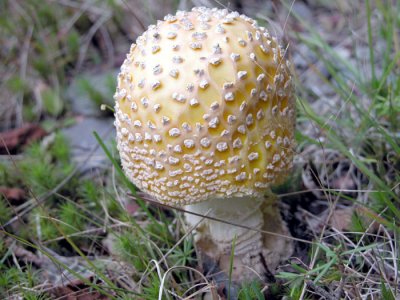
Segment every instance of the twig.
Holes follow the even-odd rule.
[[[307,280],[306,282],[307,286],[309,286],[311,288],[321,296],[327,299],[328,300],[338,300],[335,297],[328,292],[326,291],[322,288],[314,284],[314,282],[310,280]]]

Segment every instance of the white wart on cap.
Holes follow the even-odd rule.
[[[253,19],[225,10],[202,8],[196,8],[189,12],[179,11],[175,16],[169,15],[141,35],[133,45],[121,68],[115,100],[117,140],[123,167],[130,180],[141,189],[160,201],[178,204],[188,204],[213,198],[259,196],[272,184],[280,180],[292,166],[295,113],[291,77],[288,62],[276,39],[263,27],[259,27]]]

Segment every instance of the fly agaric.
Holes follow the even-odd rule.
[[[132,46],[118,76],[115,110],[118,148],[125,173],[136,186],[163,203],[176,206],[186,205],[185,210],[213,217],[204,220],[197,229],[195,240],[200,250],[218,260],[222,269],[226,270],[234,241],[234,254],[237,279],[256,277],[253,273],[262,273],[266,267],[272,271],[280,261],[289,257],[292,251],[292,243],[280,235],[289,235],[273,196],[265,196],[271,185],[280,182],[291,168],[294,144],[295,111],[290,66],[278,41],[263,27],[259,27],[252,18],[222,9],[194,8],[191,12],[178,11],[176,15],[168,15],[141,35]],[[189,224],[196,224],[200,217],[187,214],[186,219]],[[260,230],[274,232],[278,235],[261,234]]]

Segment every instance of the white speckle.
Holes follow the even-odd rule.
[[[240,58],[240,54],[233,53],[232,52],[230,56],[231,58],[234,62],[235,62],[239,60]]]
[[[281,158],[279,154],[275,154],[273,157],[272,163],[274,163],[278,162]]]
[[[254,88],[252,89],[251,90],[250,94],[253,98],[257,93],[257,89],[255,88]]]
[[[218,117],[213,117],[215,118],[212,118],[209,122],[208,126],[211,128],[217,128],[218,124],[219,126],[219,121]]]
[[[238,12],[232,11],[234,12],[231,12],[228,14],[227,15],[228,18],[231,18],[235,20],[236,18],[240,16]]]
[[[174,39],[177,35],[177,33],[175,32],[168,32],[167,34],[167,38],[170,39]]]
[[[201,146],[205,147],[206,148],[210,146],[211,144],[211,142],[209,138],[205,137],[201,139],[200,142]]]
[[[224,28],[221,24],[218,24],[216,27],[216,31],[217,33],[221,33],[222,34],[226,32]]]
[[[275,131],[272,130],[270,133],[270,137],[273,139],[277,138],[276,137],[276,135]]]
[[[169,135],[172,137],[176,137],[180,136],[181,133],[179,129],[177,128],[173,128],[169,130]]]
[[[258,75],[257,80],[259,82],[260,82],[265,78],[265,74],[263,73],[262,73]]]
[[[194,29],[194,25],[193,24],[189,19],[185,18],[181,20],[182,25],[184,30],[189,31]]]
[[[178,144],[174,146],[174,150],[173,151],[177,153],[182,153],[182,147]]]
[[[234,155],[236,156],[230,157],[228,159],[228,163],[230,164],[235,163],[241,160],[241,159],[238,155]]]
[[[248,157],[249,161],[257,160],[259,158],[259,154],[257,152],[253,152],[249,154]]]
[[[240,46],[245,47],[247,44],[247,42],[241,38],[238,38],[238,42]]]
[[[159,112],[161,108],[161,105],[157,103],[158,104],[154,104],[153,107],[153,108],[155,112]]]
[[[151,133],[150,135],[148,132],[145,132],[145,137],[143,138],[147,141],[151,141],[152,139]]]
[[[127,93],[126,89],[120,89],[122,90],[118,90],[120,91],[116,93],[115,97],[117,100],[121,100],[126,97]]]
[[[234,83],[232,82],[225,82],[223,85],[223,89],[228,89],[233,87],[234,85]]]
[[[261,100],[266,101],[267,101],[268,97],[267,98],[267,93],[265,91],[261,91],[259,96]]]
[[[235,177],[236,181],[244,181],[247,177],[247,173],[245,172],[241,172],[240,174]]]
[[[161,68],[160,64],[158,64],[154,66],[153,69],[153,74],[156,75],[160,74],[162,72],[162,68]]]
[[[139,133],[135,133],[135,139],[137,142],[141,142],[143,139],[142,135]]]
[[[192,106],[196,106],[200,103],[199,102],[196,98],[192,98],[190,101],[190,105]]]
[[[170,23],[174,22],[178,19],[176,17],[170,14],[169,14],[165,16],[164,19],[166,21]]]
[[[222,59],[217,57],[213,57],[215,58],[211,58],[209,61],[210,64],[215,65],[219,65],[222,61]]]
[[[159,81],[155,81],[151,84],[151,88],[154,90],[158,89],[161,85],[161,82]]]
[[[279,145],[281,145],[283,140],[282,137],[278,136],[276,140],[276,144]]]
[[[210,106],[211,110],[215,111],[216,110],[219,108],[219,103],[216,101],[214,101]]]
[[[253,116],[251,113],[247,115],[246,118],[246,125],[249,126],[253,124],[254,120]]]
[[[277,115],[276,114],[278,110],[278,106],[276,105],[273,107],[272,107],[271,111],[273,115]]]
[[[252,61],[256,61],[257,59],[255,54],[254,53],[250,53],[250,55],[249,56]]]
[[[134,126],[137,127],[141,127],[142,125],[141,121],[139,120],[135,120],[133,123]]]
[[[242,143],[240,138],[236,138],[233,143],[233,148],[238,149],[240,149],[242,147]]]
[[[166,116],[162,116],[162,117],[161,121],[163,125],[165,125],[169,124],[170,120],[171,119]]]
[[[240,106],[239,109],[242,113],[247,107],[247,103],[244,101],[243,101]]]
[[[141,97],[141,102],[144,107],[147,108],[148,106],[148,99],[144,97],[142,99]]]
[[[185,147],[191,149],[189,148],[193,148],[195,146],[195,142],[191,139],[185,139],[184,142]]]
[[[137,111],[138,108],[136,102],[132,102],[131,104],[131,108],[133,111]]]
[[[192,129],[191,125],[186,122],[183,122],[182,124],[182,128],[186,130],[188,132],[190,132]]]
[[[229,115],[227,118],[228,125],[229,124],[233,125],[232,124],[237,120],[237,117],[233,115]]]
[[[225,137],[229,136],[230,132],[230,131],[225,129],[225,130],[222,131],[220,135],[221,137]]]
[[[212,27],[208,24],[204,22],[201,22],[200,25],[200,29],[205,30],[211,29],[209,28]]]
[[[150,121],[147,121],[147,127],[149,127],[151,129],[156,129],[156,125],[154,125],[154,123]]]
[[[189,44],[189,47],[194,50],[197,50],[202,48],[202,44],[199,42],[193,42]]]
[[[269,52],[269,48],[267,48],[263,45],[260,45],[260,48],[262,51],[263,52],[266,54]]]
[[[238,79],[241,80],[242,80],[247,77],[247,72],[245,71],[239,71],[237,74]]]
[[[157,143],[160,142],[161,142],[162,139],[160,135],[156,134],[154,135],[153,136],[153,141]]]
[[[213,44],[213,48],[212,53],[215,54],[221,54],[222,52],[222,50],[219,44],[218,43],[214,45]]]
[[[204,74],[204,70],[197,68],[193,70],[193,71],[195,75],[200,76]]]
[[[192,170],[192,166],[190,164],[186,163],[185,163],[183,167],[184,168],[186,172],[191,172]]]
[[[289,107],[286,107],[282,110],[281,115],[282,116],[286,116],[287,113],[289,109]]]
[[[179,75],[179,71],[176,69],[172,69],[171,71],[170,69],[169,75],[174,78],[175,78]]]
[[[169,164],[174,165],[180,164],[179,163],[180,160],[179,159],[175,157],[169,156],[168,159]]]
[[[225,142],[219,142],[221,143],[217,143],[216,147],[219,152],[223,152],[227,150],[228,148],[228,144]]]
[[[204,32],[195,32],[192,34],[192,38],[196,40],[203,40],[207,38],[207,34]]]
[[[130,133],[129,132],[126,128],[122,128],[121,130],[121,134],[124,136],[126,136]]]
[[[237,130],[239,133],[244,134],[246,133],[246,129],[244,125],[239,125],[241,126],[238,126]]]
[[[252,41],[253,39],[253,35],[250,31],[246,31],[247,36],[249,41]]]
[[[270,141],[266,141],[265,144],[266,149],[270,149],[270,148],[272,145]]]
[[[159,170],[163,170],[164,168],[164,166],[158,161],[156,161],[155,164],[155,169]]]
[[[146,80],[142,79],[138,82],[138,87],[143,88],[145,83],[145,81]]]
[[[183,62],[183,58],[180,56],[174,56],[172,59],[173,63],[179,64]]]
[[[194,84],[193,83],[189,83],[188,85],[187,83],[186,89],[187,91],[192,92],[194,89]]]
[[[153,54],[158,52],[160,50],[160,46],[156,45],[154,45],[151,47],[151,51]]]
[[[204,89],[208,87],[209,85],[208,81],[204,79],[202,80],[201,80],[199,84],[200,88]]]
[[[281,74],[277,74],[276,76],[275,74],[274,81],[275,84],[283,82],[284,78],[285,77]]]
[[[288,137],[286,137],[283,139],[283,143],[285,147],[289,146],[290,145],[290,141]]]
[[[182,94],[175,92],[172,94],[172,98],[178,102],[183,103],[186,101],[186,97]]]
[[[257,119],[258,120],[260,120],[264,117],[264,113],[261,108],[257,113],[256,115]]]
[[[229,92],[225,94],[224,97],[225,101],[232,101],[234,100],[234,96],[233,92]]]
[[[172,48],[174,51],[178,51],[180,48],[181,47],[177,44],[173,44],[172,47]]]
[[[232,18],[225,18],[221,21],[225,24],[230,24],[235,20]]]

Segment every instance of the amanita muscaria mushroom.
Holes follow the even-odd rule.
[[[141,35],[132,46],[118,76],[115,110],[118,148],[125,173],[136,186],[161,202],[176,206],[186,205],[186,210],[245,226],[241,227],[206,219],[198,227],[195,239],[201,251],[219,260],[222,269],[226,269],[234,240],[236,278],[254,278],[253,271],[261,273],[268,267],[272,271],[282,259],[286,259],[293,252],[290,240],[274,235],[260,234],[260,229],[288,235],[286,227],[282,221],[274,197],[265,195],[272,184],[280,182],[291,169],[294,143],[295,112],[292,83],[289,62],[284,56],[285,52],[265,28],[259,26],[249,17],[225,10],[204,8],[195,8],[189,12],[180,11],[175,15],[168,15]],[[187,219],[188,224],[194,224],[201,218],[188,214]]]

